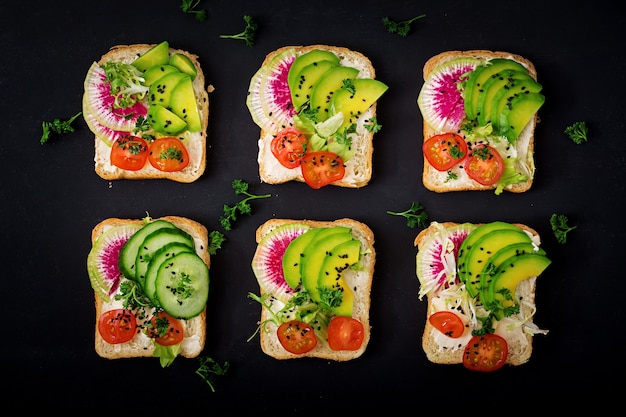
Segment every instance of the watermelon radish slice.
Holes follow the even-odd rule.
[[[467,73],[472,71],[480,64],[481,60],[471,57],[462,57],[444,63],[432,70],[429,76],[425,81],[419,94],[417,102],[425,122],[433,129],[438,132],[455,132],[459,130],[465,117],[464,100],[459,84],[463,80]]]
[[[293,116],[295,112],[288,83],[288,76],[289,70],[296,57],[296,49],[289,48],[280,53],[259,69],[251,79],[246,102],[253,120],[264,132],[275,134],[282,129],[293,124]]]
[[[271,295],[280,301],[285,303],[289,301],[296,292],[285,281],[282,263],[283,256],[289,244],[297,237],[307,231],[311,227],[301,224],[289,223],[280,226],[270,232],[263,237],[258,245],[252,261],[252,268],[262,291]]]
[[[146,116],[148,107],[139,101],[130,107],[126,108],[114,108],[115,99],[110,93],[110,83],[106,82],[106,75],[104,70],[95,61],[89,69],[84,82],[84,90],[83,109],[84,113],[92,115],[99,124],[112,130],[130,132],[135,128],[136,122],[139,116]],[[95,130],[93,134],[98,134]]]
[[[113,227],[107,230],[96,239],[88,256],[87,261],[87,268],[91,284],[98,297],[105,302],[109,302],[112,296],[117,290],[123,276],[118,267],[118,260],[120,251],[124,245],[133,234],[143,226],[142,224],[129,224],[120,226]]]
[[[458,251],[463,241],[476,226],[469,223],[454,225],[446,228],[442,225],[438,225],[439,229],[437,233],[435,233],[423,244],[416,257],[416,273],[420,283],[419,299],[426,295],[431,294],[448,284],[456,282],[457,276],[456,260]]]
[[[100,124],[92,113],[88,111],[88,110],[83,101],[83,116],[89,128],[96,136],[110,147],[119,137],[128,135],[128,132],[114,130]]]

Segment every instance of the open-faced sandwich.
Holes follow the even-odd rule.
[[[95,350],[101,357],[111,359],[155,356],[160,358],[162,367],[168,366],[179,355],[190,358],[198,356],[204,348],[206,331],[206,306],[209,289],[209,245],[207,229],[198,222],[180,216],[167,216],[156,219],[148,217],[141,220],[110,218],[104,220],[93,228],[91,238],[93,245],[87,260],[88,273],[95,296]]]
[[[252,260],[252,268],[260,286],[260,295],[249,294],[252,298],[260,302],[261,308],[259,325],[260,343],[263,352],[276,359],[289,359],[307,357],[323,358],[338,361],[346,361],[360,357],[366,349],[370,339],[370,324],[369,320],[370,296],[376,256],[372,231],[364,224],[352,219],[345,218],[332,221],[324,221],[281,219],[270,219],[256,230],[257,249]]]
[[[114,46],[89,68],[84,84],[83,115],[90,129],[95,134],[95,171],[101,177],[108,180],[127,179],[155,179],[162,178],[185,183],[194,182],[204,173],[206,162],[206,136],[209,114],[208,90],[205,86],[205,78],[197,56],[186,51],[170,48],[168,42],[164,41],[156,45],[140,44]]]
[[[427,319],[422,338],[422,347],[429,361],[440,364],[462,364],[470,370],[489,372],[501,368],[504,364],[519,365],[527,362],[531,358],[533,335],[547,332],[534,325],[536,278],[552,263],[540,245],[540,238],[536,231],[526,225],[495,221],[490,223],[479,224],[447,222],[443,223],[433,222],[418,234],[414,242],[418,249],[416,260],[416,272],[420,283],[419,298],[428,297]]]
[[[294,180],[306,183],[315,190],[329,184],[344,187],[357,188],[369,184],[372,174],[373,135],[381,128],[376,119],[376,103],[389,87],[375,78],[375,71],[369,59],[361,53],[342,47],[323,45],[306,46],[286,46],[269,53],[258,70],[251,79],[246,102],[253,120],[261,129],[258,144],[258,162],[261,181],[272,184],[279,184]]]
[[[538,83],[536,70],[532,62],[521,56],[507,52],[482,50],[448,51],[432,57],[425,64],[423,70],[424,83],[419,94],[417,102],[423,118],[424,139],[422,148],[424,156],[423,183],[427,189],[438,192],[474,190],[494,190],[498,195],[504,190],[516,193],[525,192],[531,188],[535,174],[534,153],[535,128],[538,121],[538,110],[543,106],[545,98],[541,92],[542,86]]]

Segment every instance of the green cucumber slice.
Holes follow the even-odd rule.
[[[165,245],[156,251],[154,253],[148,264],[143,285],[144,294],[150,299],[153,305],[158,306],[158,302],[155,295],[156,283],[156,279],[159,269],[163,263],[170,260],[174,256],[182,252],[193,252],[193,249],[186,243],[176,242],[172,242]]]
[[[158,269],[155,285],[155,297],[162,308],[172,316],[181,319],[190,319],[200,314],[205,307],[208,299],[209,285],[209,268],[196,253],[186,252],[181,252],[162,264]]]
[[[166,228],[158,229],[145,237],[138,250],[135,261],[135,276],[136,280],[144,290],[145,278],[149,263],[155,252],[164,246],[173,242],[185,243],[190,249],[195,250],[195,245],[192,236],[180,229],[176,228]]]
[[[119,269],[126,278],[136,281],[135,274],[135,262],[139,248],[143,241],[148,235],[157,230],[164,227],[171,228],[177,228],[171,223],[164,220],[156,220],[148,223],[136,232],[126,243],[120,251],[119,260]]]

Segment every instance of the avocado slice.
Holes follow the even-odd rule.
[[[506,69],[510,69],[527,72],[526,68],[520,63],[511,59],[503,58],[494,58],[483,65],[477,66],[469,75],[464,88],[464,105],[466,116],[468,120],[476,120],[479,96],[485,84],[492,75],[497,73]]]
[[[307,245],[303,251],[304,255],[302,259],[300,272],[303,287],[308,293],[312,300],[318,303],[322,300],[318,289],[318,280],[322,266],[326,253],[339,244],[352,239],[352,234],[343,230],[336,230],[319,233],[314,240]],[[328,228],[329,231],[335,228]]]
[[[158,80],[162,77],[170,73],[175,72],[180,72],[179,69],[171,65],[165,64],[159,64],[150,67],[146,69],[143,75],[144,81],[144,86],[150,87],[154,82]]]
[[[160,105],[156,104],[149,106],[147,114],[147,119],[149,124],[156,132],[168,134],[178,134],[187,128],[187,123],[171,111]]]
[[[545,101],[545,97],[541,93],[533,92],[525,92],[511,98],[500,114],[498,122],[498,133],[506,137],[510,143],[514,143],[519,136],[521,132],[528,123],[534,116],[537,111],[541,108]]]
[[[164,65],[169,63],[169,44],[166,40],[156,45],[151,48],[132,62],[132,65],[139,69],[139,70],[144,71],[151,67],[155,65]]]
[[[532,253],[527,253],[519,256],[514,255],[510,258],[502,262],[491,282],[488,292],[488,298],[487,303],[491,304],[497,301],[503,309],[514,304],[512,300],[505,300],[501,292],[504,289],[508,290],[513,297],[517,287],[520,282],[529,278],[538,276],[551,264],[551,260],[542,254]],[[497,317],[502,311],[495,311]]]
[[[282,262],[282,266],[284,278],[287,283],[291,288],[295,289],[301,284],[300,265],[303,257],[305,256],[304,249],[315,237],[324,228],[312,228],[303,233],[290,242],[283,255]]]
[[[500,130],[500,117],[504,110],[516,96],[526,93],[540,93],[543,86],[533,79],[529,80],[521,80],[515,83],[509,89],[501,89],[494,95],[491,110],[490,120],[491,120],[494,132],[498,133]]]
[[[325,254],[320,271],[317,284],[320,297],[324,300],[323,294],[328,291],[332,294],[336,291],[339,291],[341,295],[341,301],[331,298],[332,301],[327,303],[332,311],[337,315],[352,317],[354,295],[352,290],[347,284],[344,277],[344,272],[359,261],[361,245],[359,240],[353,238],[337,245]]]
[[[318,49],[314,49],[296,57],[288,71],[288,85],[291,91],[295,89],[299,72],[306,66],[318,62],[326,60],[339,64],[339,57],[330,51]]]
[[[312,88],[310,98],[310,109],[317,109],[317,121],[320,122],[327,120],[330,114],[330,104],[333,96],[344,84],[344,80],[352,80],[356,78],[359,73],[359,69],[345,66],[336,66],[327,71]]]
[[[197,70],[193,62],[188,56],[181,53],[174,53],[169,59],[169,65],[176,67],[180,71],[187,74],[194,80],[197,75]]]
[[[534,82],[534,80],[529,74],[524,71],[513,70],[507,69],[508,70],[501,71],[491,76],[485,83],[479,94],[478,102],[476,112],[479,125],[484,126],[491,121],[491,111],[495,96],[502,89],[507,90],[511,88],[517,83],[524,81],[530,82]]]
[[[202,122],[191,78],[188,76],[181,79],[181,81],[176,85],[172,91],[169,102],[169,107],[171,111],[187,123],[189,132],[199,132],[202,128]]]
[[[171,72],[160,78],[150,85],[148,94],[148,100],[150,105],[158,104],[165,107],[168,107],[170,103],[170,98],[174,89],[175,89],[179,82],[185,78],[189,78],[189,75],[179,72]]]
[[[331,116],[335,115],[341,111],[344,115],[344,121],[342,126],[337,130],[341,132],[352,124],[378,100],[387,90],[388,86],[379,80],[367,78],[357,78],[352,80],[351,87],[344,86],[336,92],[331,100],[330,112]]]
[[[324,74],[329,70],[338,65],[336,62],[325,60],[307,65],[299,72],[295,82],[294,87],[290,90],[293,104],[296,112],[300,110],[302,106],[310,100],[310,97],[313,87]]]

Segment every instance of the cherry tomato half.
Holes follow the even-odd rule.
[[[132,311],[123,309],[116,309],[104,312],[100,317],[98,321],[98,330],[102,338],[109,344],[117,344],[127,342],[133,338],[136,333],[136,318]]]
[[[358,350],[362,345],[364,338],[364,326],[360,321],[351,317],[343,316],[335,316],[330,321],[328,327],[328,341],[329,345],[332,350]]]
[[[153,167],[164,172],[173,172],[183,170],[189,163],[189,156],[186,147],[178,138],[172,137],[162,137],[164,138],[159,138],[150,144],[148,160]]]
[[[438,311],[431,315],[430,315],[428,319],[431,325],[442,333],[451,338],[459,338],[464,334],[465,328],[464,323],[458,315],[450,311]]]
[[[301,163],[301,161],[305,154],[308,141],[304,134],[294,128],[286,128],[281,131],[272,139],[271,146],[271,152],[285,168],[297,168]]]
[[[508,346],[505,339],[495,334],[485,334],[485,335],[472,337],[465,348],[463,356],[463,365],[468,369],[481,372],[490,372],[500,369],[506,362],[508,354]]]
[[[322,151],[308,152],[303,158],[301,164],[302,174],[305,181],[312,189],[317,189],[334,182],[342,179],[345,174],[345,166],[342,158],[338,155],[332,152]]]
[[[302,354],[311,351],[317,344],[317,340],[313,328],[307,323],[295,320],[294,320],[280,324],[277,332],[278,338],[284,349],[291,353],[298,354]]]
[[[152,317],[150,321],[150,325],[148,331],[148,336],[155,339],[156,343],[163,346],[169,346],[181,343],[184,337],[184,330],[181,322],[164,311],[160,311],[157,315]]]
[[[429,163],[436,169],[440,171],[446,171],[461,162],[467,155],[468,147],[463,137],[455,133],[443,133],[431,137],[424,142],[422,149],[425,156]]]
[[[475,146],[470,152],[464,163],[466,171],[469,177],[481,184],[487,186],[495,184],[501,178],[504,168],[504,163],[502,158],[498,151],[491,146],[482,144]]]
[[[148,155],[148,143],[143,139],[138,137],[126,136],[122,136],[115,141],[111,147],[110,160],[113,165],[125,170],[134,171],[140,170],[145,166]]]

